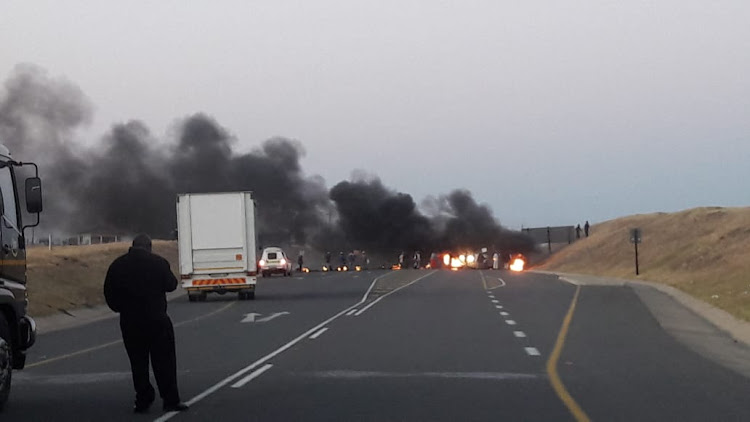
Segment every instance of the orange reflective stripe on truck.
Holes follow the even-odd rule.
[[[245,278],[224,278],[222,279],[205,279],[193,280],[192,285],[196,286],[209,285],[215,285],[238,284],[244,284],[247,282]]]

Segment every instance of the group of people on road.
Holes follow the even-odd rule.
[[[361,251],[355,254],[355,251],[351,251],[346,255],[342,250],[339,254],[339,264],[338,268],[344,268],[351,269],[355,268],[358,262],[360,263],[362,267],[367,268],[370,262],[365,251]],[[330,271],[334,269],[332,265],[332,255],[330,251],[327,251],[325,255],[325,268]]]

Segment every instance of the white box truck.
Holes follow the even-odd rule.
[[[237,292],[240,300],[254,299],[257,280],[255,203],[251,192],[179,194],[177,198],[178,241],[180,273],[183,287],[187,292],[190,302],[205,300],[208,293],[213,292],[221,294],[229,292]]]

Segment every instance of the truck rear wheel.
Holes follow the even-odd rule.
[[[0,410],[2,410],[9,397],[11,385],[12,371],[13,366],[10,330],[9,325],[4,314],[0,311]]]

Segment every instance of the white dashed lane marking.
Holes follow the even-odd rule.
[[[513,320],[505,320],[506,324],[511,325],[516,325],[516,322]]]
[[[274,366],[271,364],[267,364],[254,371],[250,374],[242,379],[231,386],[233,388],[240,388],[249,382],[258,377],[268,370]]]
[[[536,348],[532,347],[525,347],[525,350],[528,355],[533,356],[540,356],[540,353]]]
[[[500,315],[504,316],[508,316],[510,314],[507,312],[500,312]]]
[[[308,337],[311,339],[316,339],[326,331],[328,330],[328,327],[324,327],[310,336]]]
[[[492,300],[492,303],[496,303],[495,304],[499,303],[499,300]]]
[[[525,338],[526,336],[526,334],[522,331],[514,331],[514,336],[520,338]]]
[[[503,309],[503,306],[501,305],[496,305],[495,307],[498,309]]]

